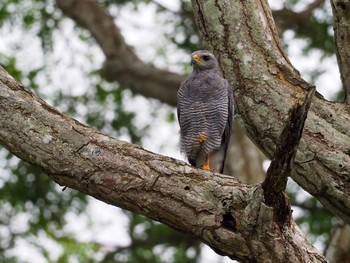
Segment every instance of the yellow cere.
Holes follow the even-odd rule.
[[[193,58],[198,64],[203,64],[203,62],[202,62],[197,54],[195,54],[194,53]]]

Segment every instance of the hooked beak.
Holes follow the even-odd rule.
[[[203,63],[203,62],[197,54],[194,54],[192,57],[191,61],[191,65],[197,64],[202,65]]]

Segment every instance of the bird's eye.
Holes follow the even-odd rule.
[[[203,57],[202,57],[204,61],[209,61],[210,60],[210,56],[208,55],[203,55]]]

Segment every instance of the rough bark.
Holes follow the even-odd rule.
[[[345,94],[345,100],[347,104],[350,104],[350,50],[350,2],[346,0],[332,0],[331,2],[334,18],[334,34],[335,42],[337,49],[336,53],[340,71],[341,79],[343,86]]]
[[[138,146],[113,139],[62,114],[19,85],[13,78],[0,68],[0,143],[20,158],[42,169],[60,185],[76,189],[105,202],[146,216],[167,224],[200,240],[212,247],[217,253],[245,262],[328,262],[319,252],[309,244],[293,221],[290,226],[281,229],[273,220],[273,209],[264,204],[264,196],[261,185],[246,185],[231,177],[196,169],[183,162],[149,152]]]
[[[269,7],[266,1],[258,1],[252,0],[242,1],[192,0],[197,21],[205,46],[216,54],[220,61],[225,75],[233,85],[236,108],[244,123],[248,135],[262,150],[267,156],[271,158],[278,142],[279,135],[287,118],[288,111],[303,97],[310,84],[306,83],[300,76],[299,72],[292,66],[281,47]],[[350,118],[348,106],[340,103],[328,102],[318,95],[314,99],[306,122],[303,136],[295,159],[295,163],[292,171],[292,177],[298,184],[315,197],[330,210],[345,221],[350,223],[350,182],[349,178],[350,170]]]

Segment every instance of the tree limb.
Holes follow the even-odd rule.
[[[305,97],[306,90],[310,85],[301,78],[299,72],[293,67],[282,49],[267,2],[251,0],[230,2],[214,0],[193,0],[196,19],[205,46],[216,54],[220,61],[225,75],[234,88],[235,106],[243,121],[248,135],[262,150],[271,159],[278,144],[278,139],[288,116],[288,110],[293,107],[301,98]],[[350,181],[348,180],[350,172],[350,117],[348,108],[344,104],[328,102],[316,94],[305,125],[304,132],[295,160],[291,176],[299,185],[315,197],[331,211],[349,223],[350,219]]]
[[[333,25],[334,29],[334,35],[336,47],[336,53],[342,82],[345,93],[345,100],[347,104],[350,104],[350,50],[350,2],[345,0],[332,0],[331,3],[334,17],[334,21]]]
[[[320,7],[324,4],[325,0],[316,0],[309,4],[304,10],[300,12],[296,12],[284,6],[282,9],[272,11],[273,16],[276,22],[277,27],[279,30],[280,34],[288,29],[296,30],[297,34],[305,36],[309,36],[310,30],[312,30],[314,26],[312,22],[311,24],[310,17],[312,16],[312,12],[316,9]]]
[[[167,224],[207,244],[220,254],[245,262],[326,262],[325,258],[307,242],[302,233],[294,223],[282,232],[274,223],[272,209],[263,204],[264,197],[261,185],[245,185],[230,176],[215,174],[194,168],[181,161],[149,152],[138,146],[113,139],[62,114],[23,88],[0,67],[0,143],[18,157],[42,169],[54,180],[61,185],[75,189],[110,204],[138,213]]]
[[[106,58],[102,72],[106,80],[111,81],[118,81],[122,87],[126,87],[137,93],[147,97],[158,99],[165,103],[175,106],[176,104],[177,91],[180,83],[185,79],[185,77],[169,71],[157,68],[144,62],[138,58],[132,48],[125,41],[119,29],[114,22],[113,18],[97,0],[56,0],[56,5],[66,16],[71,18],[80,26],[88,30],[101,48]]]

